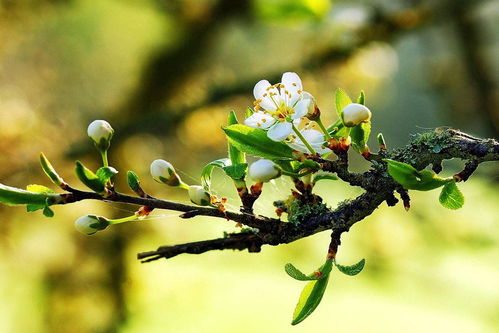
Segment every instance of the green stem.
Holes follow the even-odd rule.
[[[108,167],[109,165],[108,161],[107,150],[102,150],[100,151],[103,163],[104,168],[105,167]]]
[[[325,135],[326,139],[331,139],[331,137],[328,131],[325,127],[322,121],[319,116],[319,118],[316,120],[315,121],[319,126]]]
[[[188,185],[182,181],[181,180],[178,186],[180,188],[187,190],[189,189],[189,185]]]
[[[314,149],[312,147],[306,140],[300,132],[295,126],[296,125],[292,124],[292,128],[296,135],[300,138],[303,143],[311,153],[311,154],[315,154],[316,153]]]
[[[318,170],[311,170],[301,173],[297,173],[286,171],[281,169],[281,173],[284,175],[286,175],[295,178],[299,178],[305,176],[306,176],[313,173],[317,171]]]
[[[134,214],[134,215],[127,217],[119,219],[110,219],[109,222],[110,225],[122,223],[132,221],[138,219],[138,216]]]

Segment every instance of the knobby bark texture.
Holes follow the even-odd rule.
[[[416,135],[406,147],[393,150],[382,149],[378,153],[365,156],[371,165],[370,169],[363,173],[351,173],[348,169],[348,152],[340,153],[335,160],[329,160],[318,157],[309,157],[320,164],[323,171],[335,173],[339,178],[353,186],[361,187],[365,192],[354,199],[345,201],[333,209],[322,210],[318,213],[313,210],[299,223],[284,222],[279,219],[251,214],[242,208],[242,212],[223,211],[209,207],[202,207],[153,198],[148,195],[139,198],[115,192],[105,198],[97,193],[82,191],[69,187],[68,192],[64,194],[61,205],[88,199],[133,204],[153,209],[164,209],[182,212],[179,216],[186,219],[201,216],[217,217],[229,221],[233,221],[249,227],[249,231],[244,229],[239,233],[228,234],[222,238],[169,246],[162,246],[155,250],[137,254],[138,258],[145,262],[163,258],[170,258],[184,253],[199,254],[213,250],[242,250],[246,249],[250,252],[260,252],[262,245],[274,245],[285,244],[330,229],[338,239],[343,232],[348,232],[351,226],[367,217],[385,201],[389,207],[398,203],[395,193],[399,194],[406,208],[409,206],[409,193],[387,173],[387,166],[383,159],[388,158],[410,164],[419,170],[430,167],[438,174],[442,169],[442,161],[456,158],[465,161],[465,168],[453,176],[457,182],[466,181],[477,168],[480,163],[491,161],[499,161],[499,143],[493,139],[480,139],[456,130],[445,128],[439,128],[434,131]]]

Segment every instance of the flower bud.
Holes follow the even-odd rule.
[[[190,199],[193,203],[201,206],[205,206],[209,205],[211,201],[211,197],[209,193],[202,186],[196,185],[192,185],[188,187],[188,192]]]
[[[267,182],[271,180],[280,176],[281,174],[280,170],[277,167],[272,161],[265,159],[261,159],[250,165],[248,173],[249,177],[257,182]]]
[[[356,103],[352,103],[343,108],[342,112],[343,118],[343,122],[346,127],[352,127],[356,126],[362,122],[366,122],[370,120],[371,116],[371,111],[365,106],[361,104]]]
[[[93,215],[86,215],[79,218],[75,221],[75,228],[80,232],[87,235],[92,235],[98,231],[103,230],[109,225],[109,220],[105,217]]]
[[[152,162],[150,166],[150,171],[151,175],[155,181],[172,186],[178,186],[183,184],[180,178],[177,174],[172,164],[166,161],[161,159],[157,159]]]
[[[97,147],[101,150],[107,150],[109,147],[111,139],[114,133],[114,131],[110,124],[106,121],[102,120],[95,120],[88,126],[87,133],[89,137],[93,140]]]
[[[319,109],[317,106],[315,99],[311,94],[307,92],[302,93],[304,101],[305,100],[309,100],[308,109],[308,111],[306,117],[310,120],[314,121],[320,118],[320,114],[321,114]]]

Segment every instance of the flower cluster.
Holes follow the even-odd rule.
[[[281,82],[273,85],[267,80],[262,80],[256,83],[253,92],[255,98],[253,114],[244,121],[245,125],[254,128],[265,130],[270,139],[278,142],[283,141],[297,152],[326,154],[331,152],[327,141],[332,138],[329,132],[324,126],[320,118],[320,112],[316,104],[315,98],[308,92],[304,91],[301,79],[296,73],[287,72],[282,75]],[[353,127],[370,120],[371,114],[370,110],[362,104],[352,103],[345,106],[343,110],[339,110],[343,125],[347,127]],[[322,132],[311,127],[311,121],[315,122],[321,128]]]

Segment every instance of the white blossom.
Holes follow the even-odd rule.
[[[303,129],[299,131],[305,139],[315,151],[321,155],[327,153],[331,152],[331,150],[325,146],[325,138],[323,133],[317,130],[313,129]],[[286,144],[295,150],[306,153],[309,153],[309,151],[300,138],[294,135],[292,135]]]
[[[102,120],[95,120],[88,125],[87,132],[88,136],[98,145],[104,145],[108,144],[112,137],[114,133],[114,131],[110,124],[106,121]]]
[[[361,104],[356,103],[352,103],[344,107],[342,111],[343,117],[343,122],[346,127],[352,127],[356,126],[362,122],[366,122],[370,120],[371,116],[371,111],[365,106]]]
[[[311,105],[315,105],[312,95],[303,91],[302,83],[300,77],[295,73],[291,72],[287,72],[282,75],[281,82],[276,84],[272,85],[266,80],[259,81],[255,86],[253,91],[255,99],[255,111],[250,117],[245,120],[245,124],[251,127],[267,130],[267,134],[269,138],[275,141],[281,141],[287,138],[293,132],[292,125],[294,121],[306,116]]]
[[[260,159],[250,165],[249,169],[248,174],[250,178],[257,182],[267,182],[275,178],[279,177],[281,173],[279,169],[272,161],[265,159]]]
[[[193,203],[201,206],[205,206],[209,205],[211,201],[211,197],[209,193],[202,186],[196,185],[190,185],[188,189],[189,198]]]
[[[150,166],[150,173],[153,179],[158,182],[172,186],[177,186],[181,183],[180,179],[176,173],[174,168],[171,163],[161,159],[157,159],[152,162]]]
[[[75,221],[75,228],[80,232],[87,235],[91,235],[97,232],[97,231],[105,229],[109,224],[105,218],[92,215],[86,215],[79,218]]]

